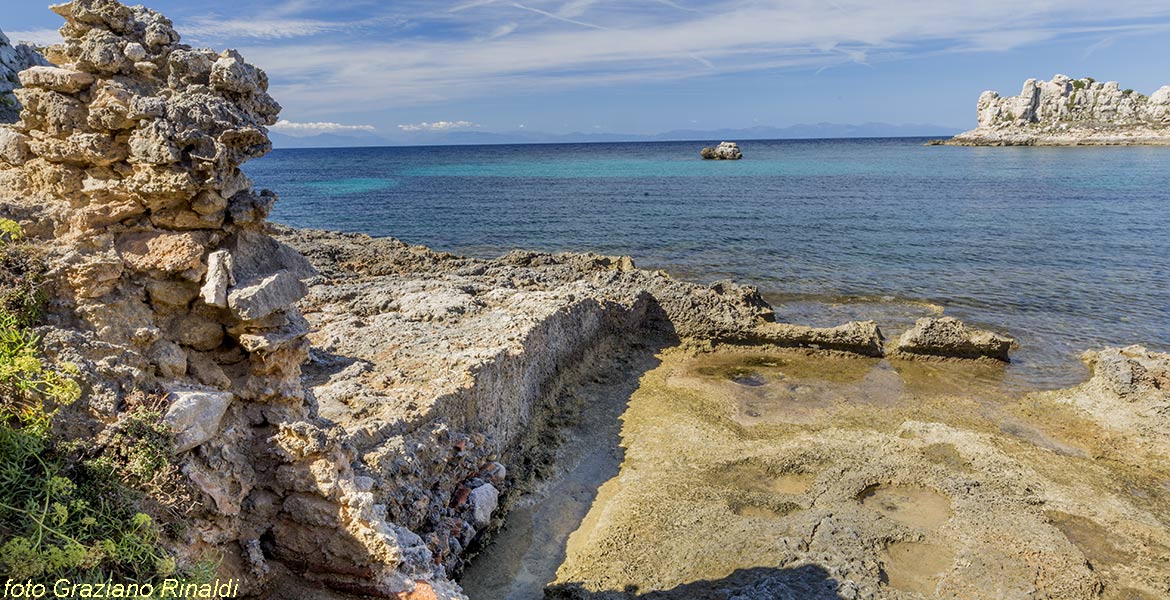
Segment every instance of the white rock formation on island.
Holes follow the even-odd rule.
[[[729,142],[723,141],[716,147],[706,147],[701,150],[700,154],[702,158],[710,160],[737,160],[742,158],[742,153],[736,142]]]
[[[1149,96],[1130,89],[1121,89],[1117,82],[1098,82],[1091,78],[1074,79],[1058,74],[1050,81],[1027,80],[1020,95],[1005,98],[993,91],[986,91],[980,96],[978,104],[978,127],[944,142],[949,145],[993,145],[1170,145],[1170,86],[1164,86]]]
[[[49,64],[32,46],[21,43],[12,44],[4,33],[0,30],[0,123],[15,122],[19,117],[20,105],[12,92],[21,85],[17,76],[19,72],[32,66]]]

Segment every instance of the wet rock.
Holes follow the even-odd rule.
[[[917,356],[932,356],[969,359],[982,358],[989,358],[1009,362],[1009,351],[1017,346],[1015,339],[989,331],[969,328],[960,321],[951,317],[928,318],[919,319],[914,326],[900,337],[894,349],[894,354],[910,357]]]
[[[706,147],[701,150],[700,154],[703,159],[712,160],[737,160],[742,158],[742,153],[736,142],[725,142],[720,143],[717,147]]]
[[[852,322],[830,328],[816,328],[805,326],[774,323],[763,325],[756,330],[758,342],[782,346],[811,348],[844,351],[869,356],[883,356],[883,335],[874,320],[863,322]]]
[[[218,433],[221,421],[233,397],[230,392],[192,391],[173,391],[168,397],[169,407],[163,420],[175,433],[175,452],[186,452],[208,441]]]

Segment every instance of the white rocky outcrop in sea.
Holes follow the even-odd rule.
[[[35,65],[48,65],[47,61],[37,51],[34,47],[23,43],[11,43],[8,37],[0,30],[0,123],[6,123],[15,122],[19,117],[20,105],[12,91],[21,86],[17,74],[23,70]]]
[[[700,154],[703,159],[712,160],[737,160],[742,158],[742,153],[736,142],[729,142],[725,141],[714,147],[706,147],[701,150]]]
[[[1058,74],[1051,81],[1027,80],[1018,96],[1002,97],[995,91],[984,91],[978,102],[978,127],[955,137],[945,143],[953,145],[1170,145],[1170,86],[1164,86],[1148,96],[1130,89],[1121,89],[1117,82],[1098,82],[1091,78],[1074,79]]]

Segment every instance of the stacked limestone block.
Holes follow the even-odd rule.
[[[302,255],[268,236],[263,223],[277,197],[269,191],[255,192],[239,166],[271,150],[265,127],[274,123],[281,107],[267,94],[267,76],[232,50],[220,53],[183,46],[169,19],[144,7],[127,7],[114,0],[77,0],[51,8],[65,19],[63,43],[48,50],[48,59],[59,67],[40,66],[21,71],[19,97],[24,109],[16,126],[0,127],[0,214],[17,220],[51,252],[54,306],[43,335],[49,351],[81,368],[85,398],[80,415],[73,416],[73,435],[97,435],[125,409],[123,399],[132,390],[162,387],[170,402],[167,414],[185,474],[203,494],[203,507],[178,546],[195,557],[222,557],[221,576],[243,578],[245,592],[257,592],[278,574],[312,577],[325,584],[392,597],[424,588],[451,598],[459,596],[419,537],[387,521],[385,505],[376,503],[370,480],[353,472],[354,453],[335,426],[317,419],[299,380],[307,353],[306,322],[293,305],[307,292],[302,279],[316,274]]]

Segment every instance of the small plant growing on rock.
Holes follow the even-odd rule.
[[[37,336],[32,333],[43,300],[39,287],[45,268],[38,252],[26,242],[19,226],[9,220],[0,221],[0,351],[0,577],[46,580],[65,578],[75,582],[99,582],[114,579],[143,582],[181,575],[172,554],[161,544],[163,528],[143,510],[141,489],[158,491],[178,476],[170,455],[170,435],[160,423],[160,415],[145,403],[122,419],[94,459],[70,460],[67,445],[54,437],[51,425],[58,409],[82,398],[76,366],[51,363],[40,355]],[[191,495],[159,495],[190,503]],[[180,506],[159,502],[168,509]]]

